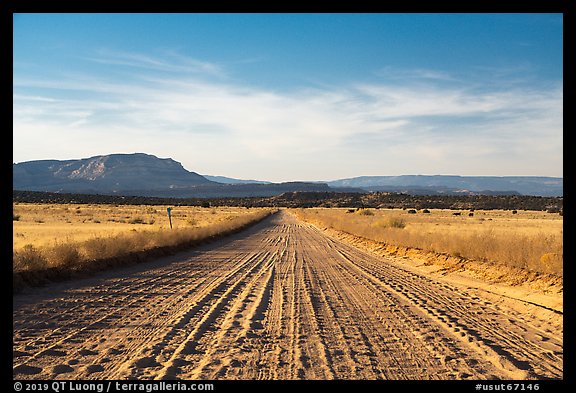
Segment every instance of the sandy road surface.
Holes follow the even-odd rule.
[[[328,237],[316,229],[282,212],[242,233],[178,256],[107,273],[94,278],[59,284],[13,296],[13,376],[17,379],[163,379],[407,379],[562,378],[563,352],[562,332],[544,322],[405,269],[398,265]]]

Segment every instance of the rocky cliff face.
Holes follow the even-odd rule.
[[[111,154],[76,160],[46,160],[25,162],[13,165],[13,189],[45,191],[90,192],[108,193],[140,189],[165,189],[216,184],[196,173],[187,171],[181,164],[171,159],[162,159],[151,155],[140,153],[133,154]]]

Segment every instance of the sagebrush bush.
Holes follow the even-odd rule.
[[[370,231],[377,232],[381,230],[385,230],[387,228],[391,228],[402,229],[406,227],[406,224],[405,220],[399,217],[391,216],[393,217],[388,217],[380,219],[372,223],[369,227]]]
[[[53,267],[59,267],[70,268],[76,266],[81,259],[81,256],[77,245],[73,243],[67,242],[62,242],[55,245],[47,252],[48,260],[48,266]]]
[[[33,270],[42,269],[47,266],[47,260],[44,254],[38,249],[32,245],[28,244],[18,251],[14,251],[13,256],[13,270]]]
[[[399,217],[391,217],[387,219],[388,225],[388,226],[392,228],[397,228],[402,229],[406,227],[406,223],[405,220]]]

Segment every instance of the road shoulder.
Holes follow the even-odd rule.
[[[526,314],[561,330],[563,326],[563,285],[562,280],[556,277],[527,273],[520,276],[517,271],[474,261],[468,261],[458,258],[412,249],[391,246],[347,233],[328,228],[319,227],[310,223],[306,223],[330,237],[344,242],[360,249],[385,258],[389,262],[409,271],[426,276],[435,280],[462,288],[463,291],[474,292],[490,301]]]

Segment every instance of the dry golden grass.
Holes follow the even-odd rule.
[[[271,209],[253,209],[226,207],[207,208],[184,206],[172,207],[172,230],[168,220],[166,206],[44,204],[14,203],[13,208],[13,268],[15,272],[55,269],[76,271],[89,270],[94,261],[117,260],[138,254],[143,257],[145,253],[162,248],[177,248],[195,244],[201,241],[237,230],[268,215]]]
[[[539,272],[563,276],[563,217],[557,214],[535,211],[519,211],[515,212],[499,210],[481,211],[459,211],[460,215],[454,215],[454,210],[430,209],[429,212],[392,209],[367,209],[352,212],[348,209],[331,209],[316,208],[292,210],[297,216],[309,222],[387,244],[414,248],[482,261],[489,261]]]
[[[47,204],[13,203],[13,216],[18,219],[13,222],[13,250],[18,250],[27,245],[38,247],[52,246],[56,243],[67,242],[79,242],[91,239],[131,232],[169,230],[169,224],[166,206],[132,205],[68,204]],[[174,229],[205,227],[251,213],[255,210],[233,207],[206,208],[190,206],[172,206],[172,224]]]

